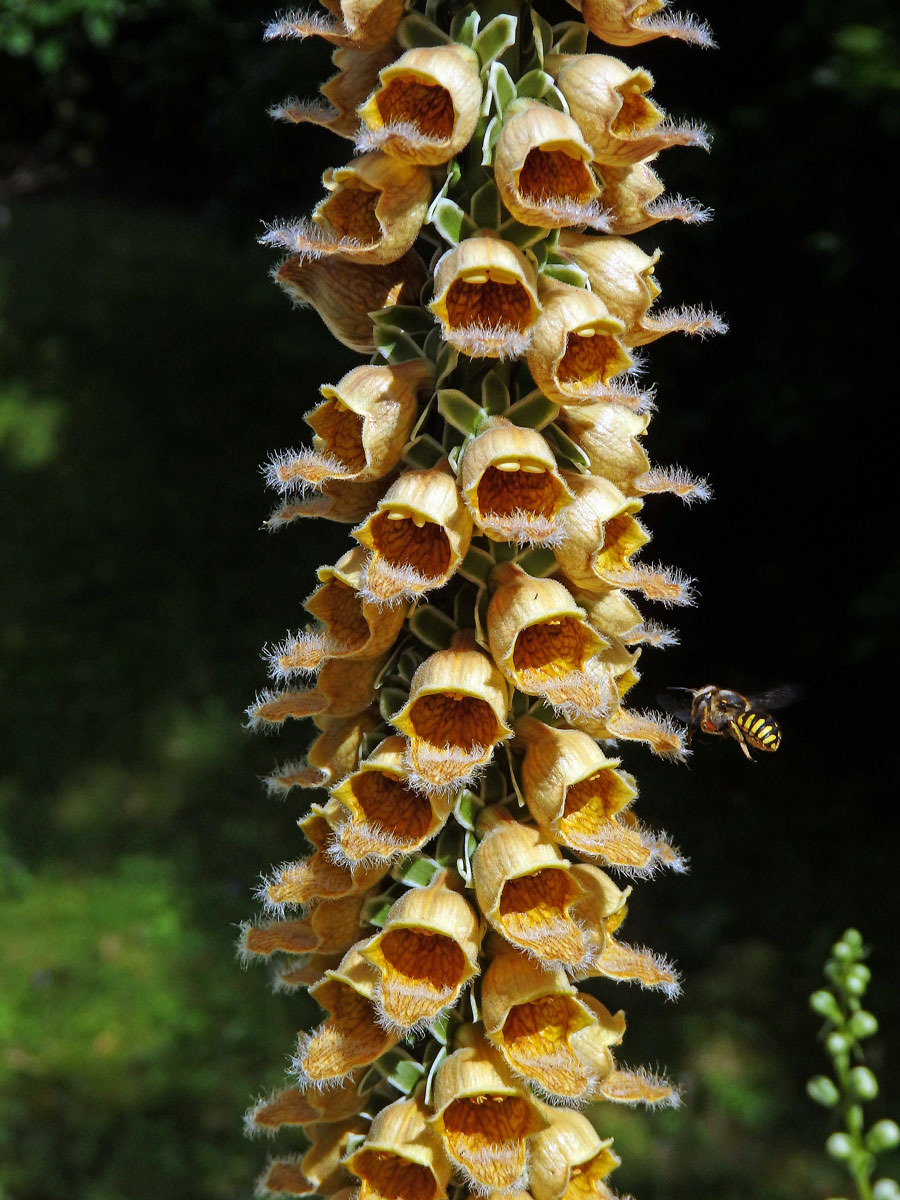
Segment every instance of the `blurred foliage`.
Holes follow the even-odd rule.
[[[0,682],[8,699],[0,781],[0,1192],[24,1200],[246,1196],[265,1151],[242,1142],[239,1117],[255,1092],[280,1080],[294,1032],[310,1015],[303,999],[271,996],[259,971],[242,974],[233,962],[234,925],[252,914],[254,877],[298,852],[297,805],[266,802],[254,777],[301,751],[308,733],[298,725],[273,744],[241,737],[238,715],[264,677],[257,650],[297,621],[317,561],[335,561],[348,530],[322,522],[266,537],[255,531],[268,510],[256,469],[272,449],[299,442],[316,381],[335,379],[357,360],[322,337],[314,315],[297,316],[266,280],[266,255],[251,244],[260,218],[309,211],[323,166],[348,156],[348,144],[267,122],[265,105],[328,74],[327,52],[314,45],[258,46],[264,11],[233,0],[129,0],[120,4],[0,0],[0,171],[13,198],[0,243],[0,457],[7,507],[0,534],[7,571],[0,615]],[[683,1110],[661,1114],[603,1113],[624,1160],[617,1182],[644,1199],[793,1200],[836,1193],[840,1172],[822,1155],[818,1116],[802,1085],[821,1066],[806,1002],[836,926],[860,923],[873,943],[872,1009],[889,1014],[900,968],[891,957],[899,903],[887,888],[895,855],[885,828],[886,782],[900,773],[886,656],[896,644],[900,556],[887,522],[894,487],[877,434],[885,418],[878,352],[893,339],[893,317],[876,247],[897,243],[900,213],[872,199],[869,176],[900,121],[900,15],[886,0],[807,0],[784,14],[712,1],[701,6],[724,47],[713,57],[654,43],[641,51],[670,110],[712,120],[717,140],[711,161],[673,150],[666,181],[718,210],[711,228],[659,230],[665,304],[705,301],[728,313],[733,334],[705,347],[662,342],[651,357],[661,401],[649,435],[651,455],[711,474],[718,500],[690,514],[664,499],[647,506],[654,555],[699,576],[704,597],[697,612],[678,614],[683,646],[642,660],[641,704],[667,684],[763,687],[789,679],[806,683],[807,701],[784,715],[785,741],[777,756],[749,767],[731,744],[700,744],[689,772],[630,756],[648,817],[669,829],[693,860],[693,874],[636,888],[627,932],[680,959],[687,989],[677,1011],[643,994],[593,985],[606,1004],[629,1012],[626,1061],[667,1064],[686,1092]],[[883,1084],[886,1111],[897,1112],[898,1029],[888,1020],[866,1050]]]

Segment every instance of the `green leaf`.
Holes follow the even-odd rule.
[[[497,142],[502,126],[502,122],[501,118],[495,115],[488,124],[482,139],[482,156],[480,161],[482,166],[491,166],[493,159],[493,152]]]
[[[442,342],[441,348],[436,358],[436,387],[455,370],[458,363],[459,352],[446,342]]]
[[[433,854],[441,866],[453,869],[464,852],[464,839],[467,832],[457,824],[453,823],[445,825],[437,840]]]
[[[510,396],[508,388],[497,368],[493,368],[483,379],[481,388],[482,400],[482,409],[490,415],[496,415],[505,414],[510,404]]]
[[[416,607],[409,619],[409,628],[418,639],[431,649],[442,650],[448,647],[458,628],[450,616],[430,604]]]
[[[554,452],[555,456],[581,473],[585,473],[589,468],[590,462],[583,450],[556,425],[552,423],[542,429],[542,434]]]
[[[391,718],[403,708],[407,702],[409,697],[407,692],[400,688],[385,685],[380,688],[378,696],[380,713],[384,720],[390,722]]]
[[[421,854],[407,856],[391,869],[392,878],[409,886],[423,888],[429,885],[440,868],[439,864],[433,859]]]
[[[578,288],[585,289],[589,288],[589,280],[587,274],[579,267],[573,263],[555,263],[549,260],[542,267],[541,274]]]
[[[535,50],[542,66],[544,58],[551,52],[553,41],[553,31],[551,25],[532,8],[531,17]]]
[[[402,652],[398,659],[397,666],[397,674],[407,683],[411,681],[416,671],[421,664],[424,657],[420,649],[411,644],[409,647]]]
[[[404,1095],[410,1095],[425,1076],[425,1067],[407,1051],[397,1045],[377,1059],[374,1065],[383,1078]]]
[[[393,905],[394,898],[383,895],[378,895],[365,901],[361,910],[360,917],[361,924],[368,924],[380,928],[384,927],[388,912]]]
[[[404,49],[445,45],[453,41],[448,35],[424,15],[412,10],[403,19],[400,23],[397,30],[397,40]]]
[[[526,98],[541,99],[554,85],[553,78],[543,70],[537,69],[529,72],[521,77],[516,86],[516,96]]]
[[[465,393],[456,389],[440,389],[437,393],[438,411],[445,421],[464,434],[475,434],[487,414]]]
[[[506,779],[503,772],[498,766],[491,764],[486,769],[480,781],[479,793],[482,804],[489,805],[502,802],[506,798],[508,791]]]
[[[516,557],[517,564],[529,575],[536,578],[543,578],[551,574],[559,565],[552,550],[542,547],[533,547],[524,551]]]
[[[373,326],[373,340],[376,348],[385,359],[393,363],[407,362],[423,358],[422,349],[413,338],[398,327],[383,324]]]
[[[454,806],[454,815],[457,822],[464,830],[474,831],[478,814],[483,806],[483,801],[468,789],[463,789],[458,793]]]
[[[442,1064],[448,1056],[448,1051],[445,1045],[441,1047],[430,1066],[428,1073],[424,1099],[427,1106],[432,1105],[432,1089],[434,1077]]]
[[[537,227],[526,226],[510,218],[500,226],[499,231],[503,239],[510,242],[519,248],[523,250],[535,245],[547,237],[547,230]]]
[[[552,30],[553,42],[552,51],[559,54],[583,55],[586,51],[589,30],[586,24],[574,21],[567,21],[555,25]]]
[[[429,469],[434,466],[444,457],[444,448],[429,434],[424,434],[416,439],[407,446],[404,453],[404,462],[414,469]]]
[[[480,15],[472,4],[469,4],[454,17],[450,27],[452,40],[463,44],[467,46],[472,47],[476,39],[480,25]]]
[[[490,21],[477,36],[472,44],[483,69],[500,57],[506,50],[515,44],[517,28],[517,18],[511,14],[501,13]]]
[[[494,558],[484,550],[471,544],[469,549],[459,568],[459,573],[465,578],[478,585],[486,586],[488,580],[496,565]]]
[[[440,198],[431,206],[428,219],[444,240],[455,246],[464,239],[474,235],[476,228],[470,217],[454,202],[446,198]]]
[[[429,333],[434,329],[434,319],[431,313],[420,305],[396,305],[379,310],[372,311],[369,315],[376,326],[385,325],[401,329],[408,334]]]
[[[490,69],[488,84],[489,89],[494,98],[498,115],[503,115],[507,107],[516,97],[516,85],[506,67],[498,62],[494,62]]]
[[[504,415],[514,424],[520,427],[541,430],[547,425],[554,421],[559,414],[559,406],[537,390],[531,392],[520,400],[508,408]]]
[[[473,194],[470,205],[470,214],[477,228],[487,228],[496,229],[500,223],[502,214],[502,208],[498,189],[493,179],[490,179]]]

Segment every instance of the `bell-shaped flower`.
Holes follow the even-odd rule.
[[[329,786],[354,770],[359,762],[363,739],[380,725],[380,714],[371,709],[351,717],[337,718],[325,715],[312,718],[321,731],[310,746],[305,760],[288,761],[275,768],[263,781],[271,795],[282,796],[295,787],[316,788]]]
[[[517,742],[524,745],[526,752],[521,769],[521,785],[526,804],[539,827],[559,844],[587,857],[600,857],[613,866],[629,870],[651,870],[663,854],[663,862],[672,850],[660,836],[644,829],[628,810],[638,792],[631,774],[618,770],[621,760],[606,757],[592,737],[580,731],[554,729],[532,718],[522,718],[516,725]]]
[[[410,787],[406,780],[405,754],[407,744],[403,737],[394,735],[382,741],[356,771],[346,777],[331,793],[341,808],[332,810],[335,838],[330,849],[331,856],[350,865],[365,863],[389,863],[401,856],[418,850],[442,828],[452,809],[452,796],[427,795]]]
[[[413,786],[427,793],[455,791],[469,783],[491,760],[495,746],[513,736],[507,721],[509,699],[506,684],[491,658],[477,647],[473,635],[460,633],[449,649],[432,654],[417,669],[411,682],[408,702],[390,721],[407,739],[406,763],[409,779]]]
[[[305,954],[342,954],[358,939],[361,909],[368,893],[361,891],[330,899],[325,899],[312,903],[309,912],[302,919],[290,920],[286,919],[242,925],[238,946],[239,957],[244,962],[257,958],[266,958],[275,953],[298,955]]]
[[[603,300],[589,291],[542,276],[540,286],[541,315],[535,323],[526,356],[527,364],[537,385],[546,396],[561,405],[588,403],[593,400],[616,398],[617,393],[608,386],[613,378],[630,367],[633,363],[622,342],[625,324],[610,313]]]
[[[260,1197],[294,1195],[298,1196],[325,1195],[333,1196],[352,1182],[343,1161],[350,1142],[363,1136],[368,1123],[360,1117],[352,1117],[340,1122],[310,1125],[303,1130],[311,1145],[302,1155],[281,1156],[270,1161],[257,1183],[256,1195]]]
[[[361,957],[359,950],[364,943],[359,943],[345,954],[338,966],[326,972],[320,981],[309,989],[309,993],[329,1015],[312,1033],[301,1034],[291,1066],[303,1086],[332,1087],[357,1068],[371,1063],[397,1042],[397,1036],[380,1026],[372,1001],[378,986],[378,971]]]
[[[526,350],[540,311],[537,289],[537,272],[534,263],[518,248],[494,235],[486,234],[465,239],[442,256],[435,267],[434,298],[428,307],[439,321],[444,340],[468,356],[476,358],[517,358]]]
[[[278,691],[267,689],[261,691],[246,711],[248,729],[272,729],[281,725],[289,718],[297,719],[324,714],[336,717],[347,717],[359,714],[371,705],[376,697],[374,683],[384,658],[348,656],[327,659],[322,662],[314,688]]]
[[[592,292],[602,298],[611,313],[626,324],[622,340],[629,347],[647,344],[669,333],[678,332],[703,337],[709,334],[725,332],[727,327],[717,315],[695,307],[649,312],[661,289],[653,273],[662,251],[658,249],[649,255],[628,238],[591,236],[569,230],[560,234],[559,251],[588,275]]]
[[[434,1080],[432,1125],[441,1137],[448,1157],[465,1182],[479,1197],[525,1187],[530,1141],[547,1123],[526,1088],[515,1078],[507,1065],[482,1037],[472,1034],[473,1044],[454,1051],[438,1068]]]
[[[384,265],[373,265],[340,258],[313,259],[298,255],[290,256],[274,272],[274,279],[298,305],[313,307],[333,336],[344,345],[362,354],[373,354],[375,350],[371,312],[400,304],[416,305],[427,276],[426,266],[415,250],[409,250],[395,261]]]
[[[328,169],[322,177],[328,194],[315,208],[311,221],[272,222],[260,240],[261,244],[276,246],[305,257],[318,258],[339,254],[342,258],[362,263],[383,264],[394,262],[413,246],[425,219],[432,195],[428,168],[403,162],[380,152],[374,152],[359,157],[344,167]]]
[[[570,1109],[556,1108],[541,1103],[540,1108],[548,1124],[533,1140],[529,1189],[534,1200],[584,1200],[587,1196],[600,1200],[614,1200],[615,1195],[603,1181],[621,1161],[612,1149],[612,1138],[602,1140],[587,1117]]]
[[[463,989],[479,972],[478,959],[481,937],[479,916],[461,894],[450,885],[448,871],[439,871],[428,887],[408,889],[389,910],[383,928],[361,948],[361,954],[380,972],[380,982],[375,1001],[382,1024],[401,1035],[426,1029],[448,1008],[456,1004]]]
[[[667,604],[690,604],[694,600],[690,582],[677,572],[654,566],[635,563],[630,560],[649,540],[650,535],[635,517],[643,503],[638,499],[625,497],[614,484],[599,476],[566,474],[566,481],[576,498],[559,516],[565,535],[554,551],[561,569],[576,588],[590,595],[612,588],[637,589],[649,598]]]
[[[548,969],[527,956],[509,950],[493,957],[483,979],[481,991],[482,1016],[487,1036],[515,1074],[525,1079],[538,1093],[563,1103],[580,1104],[598,1097],[600,1085],[616,1066],[609,1047],[619,1043],[625,1031],[624,1013],[610,1014],[598,1000],[578,992],[561,969]]]
[[[365,599],[379,607],[393,607],[421,597],[432,590],[443,586],[456,571],[468,550],[474,524],[458,491],[455,476],[444,466],[404,472],[389,489],[369,518],[352,534],[370,552],[362,579],[362,593]]]
[[[677,633],[652,621],[646,621],[627,592],[621,589],[611,589],[592,596],[588,596],[572,588],[577,601],[585,610],[591,623],[601,634],[613,643],[617,640],[625,646],[649,645],[660,648],[679,644]]]
[[[514,947],[536,958],[549,967],[577,971],[590,962],[596,945],[592,932],[577,918],[575,910],[585,893],[573,870],[554,842],[534,827],[488,812],[488,818],[493,824],[480,843],[473,857],[473,878],[479,906],[490,925]]]
[[[261,1133],[271,1136],[280,1128],[342,1121],[362,1111],[370,1097],[370,1092],[360,1092],[358,1075],[346,1076],[336,1087],[325,1090],[314,1088],[303,1089],[294,1087],[283,1089],[259,1100],[248,1109],[244,1118],[245,1132],[252,1136]]]
[[[534,429],[520,427],[499,419],[481,431],[465,448],[459,462],[459,486],[465,503],[478,529],[492,541],[513,542],[519,545],[554,545],[561,535],[558,514],[572,498],[572,493],[560,475],[555,458],[545,439]]]
[[[328,479],[363,481],[381,479],[397,466],[416,417],[419,398],[431,390],[434,370],[426,360],[414,359],[400,364],[360,366],[350,371],[335,385],[323,385],[320,390],[324,400],[305,417],[315,432],[313,450],[280,451],[271,457],[266,467],[266,483],[281,491],[318,487]]]
[[[304,100],[291,96],[269,108],[268,116],[292,124],[312,124],[326,128],[338,135],[354,141],[361,127],[357,109],[371,93],[378,83],[379,72],[397,57],[401,51],[394,43],[377,49],[360,49],[350,46],[338,47],[333,51],[332,60],[338,71],[319,88],[324,99]]]
[[[506,111],[493,158],[494,173],[501,200],[511,215],[523,225],[551,229],[579,225],[608,232],[608,220],[598,200],[600,189],[591,169],[592,152],[575,121],[566,114],[534,100],[513,100]]]
[[[334,841],[334,834],[329,820],[336,819],[337,802],[331,800],[326,807],[314,805],[309,815],[297,823],[313,848],[313,854],[305,859],[286,863],[277,868],[270,877],[263,879],[257,895],[268,911],[281,916],[286,908],[309,904],[316,900],[334,899],[367,890],[386,874],[386,864],[356,864],[352,866],[336,861],[330,851]]]
[[[383,612],[359,593],[367,557],[363,547],[355,547],[341,558],[336,565],[318,568],[317,574],[321,584],[304,603],[304,608],[319,619],[319,628],[288,635],[281,643],[265,651],[271,676],[285,681],[297,673],[316,671],[325,659],[346,657],[363,658],[377,657],[391,648],[403,626],[407,610],[402,606]]]
[[[320,37],[336,45],[375,49],[383,47],[392,42],[404,10],[403,0],[323,0],[331,15],[303,14],[293,10],[269,23],[264,32],[264,39],[305,39],[309,37]]]
[[[636,947],[616,940],[607,925],[607,932],[601,949],[597,950],[590,962],[580,972],[580,977],[603,977],[618,981],[637,983],[643,988],[660,990],[670,999],[676,999],[681,993],[680,975],[672,963],[662,955],[645,947]],[[591,869],[586,866],[581,866],[575,870],[584,871]],[[615,925],[617,913],[609,924]]]
[[[568,0],[571,5],[579,10],[590,31],[602,41],[619,46],[632,46],[663,37],[668,37],[706,48],[714,47],[715,43],[708,25],[690,14],[664,12],[670,0]]]
[[[594,163],[593,168],[601,188],[601,200],[607,213],[611,233],[627,237],[665,221],[678,220],[686,224],[701,224],[711,220],[712,212],[697,201],[680,196],[665,196],[665,186],[650,166],[648,160],[622,166]]]
[[[633,711],[620,706],[605,717],[574,716],[570,724],[600,740],[607,739],[642,742],[657,756],[676,762],[684,762],[690,753],[686,741],[686,729],[678,724],[669,715],[651,711],[647,712]]]
[[[514,687],[528,695],[544,697],[556,710],[567,716],[582,714],[605,715],[616,705],[618,698],[611,676],[597,658],[610,644],[591,625],[564,585],[555,580],[533,578],[516,566],[507,565],[494,572],[493,581],[498,584],[488,608],[487,630],[491,653],[499,669]]]
[[[482,101],[479,59],[472,49],[458,42],[446,45],[409,49],[379,73],[379,86],[358,110],[363,128],[357,141],[362,150],[382,149],[388,155],[413,163],[432,166],[447,162],[468,144],[476,126]]]
[[[692,124],[677,124],[665,119],[665,114],[647,95],[654,83],[652,75],[642,68],[633,68],[613,56],[586,54],[582,55],[554,55],[545,59],[545,69],[553,74],[574,118],[591,148],[595,162],[620,166],[639,162],[672,145],[697,146],[708,150],[708,138],[703,128]]]
[[[356,524],[369,513],[384,495],[393,482],[395,477],[393,473],[383,478],[360,483],[338,479],[325,480],[314,494],[288,497],[279,502],[262,526],[272,533],[300,518],[322,518],[346,524]]]
[[[421,1096],[398,1099],[377,1112],[363,1142],[345,1161],[344,1168],[360,1179],[359,1200],[443,1200],[452,1171],[439,1136],[429,1123],[427,1109]]]
[[[598,403],[570,406],[560,410],[558,421],[566,434],[579,445],[588,459],[590,474],[602,477],[627,496],[636,494],[635,481],[650,470],[650,462],[640,440],[646,431],[651,416],[650,412],[635,412],[622,404]]]

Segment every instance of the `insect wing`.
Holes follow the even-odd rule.
[[[690,724],[693,706],[694,689],[677,687],[670,687],[664,692],[656,694],[656,703],[663,711]]]
[[[766,691],[748,697],[748,703],[752,709],[757,709],[762,714],[783,708],[797,701],[803,695],[803,688],[799,685],[793,683],[780,685]]]

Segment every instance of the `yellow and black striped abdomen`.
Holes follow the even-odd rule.
[[[778,749],[781,739],[781,731],[779,725],[769,713],[749,709],[734,719],[748,745],[761,751],[774,751]]]

